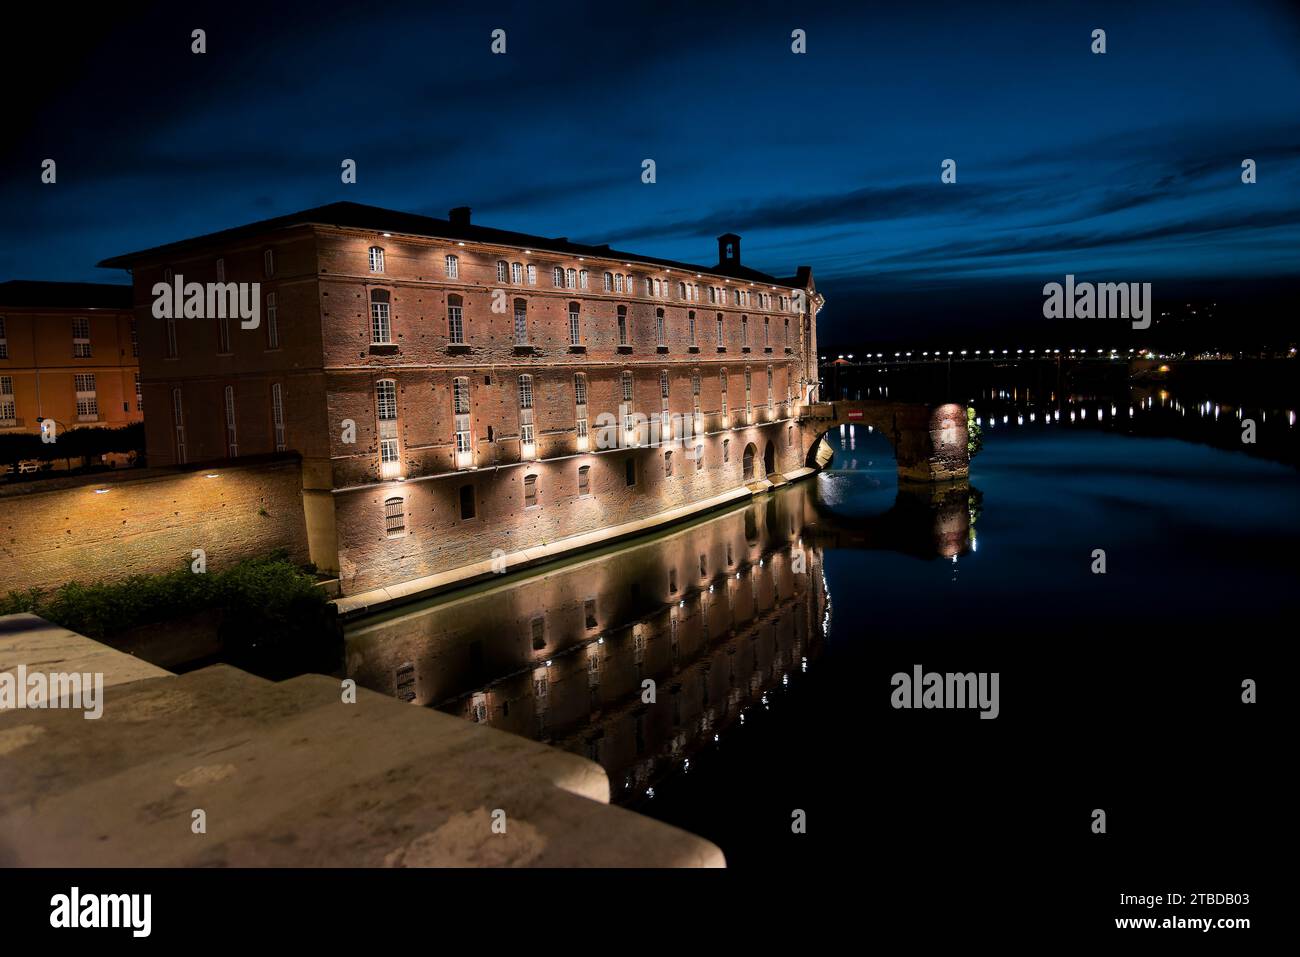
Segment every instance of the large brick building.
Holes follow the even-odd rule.
[[[88,425],[117,427],[143,419],[130,285],[21,281],[0,282],[0,432],[40,432],[44,421],[58,432]]]
[[[127,268],[133,275],[150,464],[212,461],[292,449],[303,455],[305,508],[313,561],[338,571],[349,592],[445,572],[566,538],[705,504],[731,490],[802,466],[810,440],[797,421],[800,404],[815,397],[817,294],[808,268],[783,280],[741,265],[739,236],[720,236],[718,263],[705,267],[475,225],[464,207],[442,220],[349,203],[339,203],[114,258],[100,265]],[[155,285],[258,283],[259,322],[249,329],[237,318],[155,318]],[[692,432],[685,442],[658,442],[663,419]]]

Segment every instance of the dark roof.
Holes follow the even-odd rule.
[[[98,266],[110,268],[130,268],[139,262],[163,259],[193,250],[229,243],[270,232],[308,224],[358,229],[380,233],[384,232],[533,249],[573,256],[584,256],[621,260],[637,265],[646,264],[773,284],[781,282],[771,275],[739,265],[702,266],[611,249],[607,244],[590,245],[571,242],[566,238],[548,238],[458,221],[445,220],[350,202],[338,202],[104,260]]]
[[[12,280],[0,284],[0,308],[105,309],[129,311],[134,303],[132,285],[117,284],[81,283]]]

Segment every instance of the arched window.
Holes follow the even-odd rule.
[[[448,335],[450,344],[464,344],[464,339],[462,307],[463,300],[461,296],[453,294],[448,296]]]
[[[579,285],[582,290],[589,290],[589,271],[584,269],[579,271]]]
[[[568,268],[565,272],[565,282],[566,288],[576,288],[577,284],[577,274],[576,270],[572,268]]]
[[[523,284],[523,264],[518,262],[511,263],[511,280],[513,284]]]
[[[386,290],[372,290],[370,294],[372,344],[392,344],[391,334],[390,295]]]
[[[590,495],[590,466],[583,465],[578,468],[578,483],[577,487],[579,497]]]
[[[562,267],[556,265],[553,269],[553,283],[554,287],[559,288],[563,287],[564,283],[564,273]]]
[[[603,291],[608,293],[613,291],[613,275],[609,272],[605,272],[603,275]]]
[[[623,274],[616,274],[614,278],[615,280],[615,292],[620,294],[624,292],[625,286]]]
[[[383,248],[376,246],[369,247],[369,267],[371,273],[384,273],[384,252]]]
[[[538,476],[535,474],[529,474],[524,476],[524,504],[525,508],[535,507],[538,503],[538,493],[537,484]]]
[[[742,469],[743,479],[750,480],[754,478],[754,460],[756,453],[756,449],[753,443],[749,443],[744,449],[742,463]]]
[[[506,261],[502,260],[497,262],[497,281],[501,283],[507,283],[509,280],[509,265]]]

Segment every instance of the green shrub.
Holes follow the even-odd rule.
[[[338,633],[333,607],[311,575],[295,567],[283,552],[238,562],[224,571],[195,575],[187,565],[171,573],[131,576],[121,581],[86,584],[71,582],[49,592],[39,589],[15,591],[0,599],[0,613],[31,612],[68,629],[111,644],[116,636],[140,626],[180,619],[202,612],[214,612],[219,620],[218,635],[230,660],[263,673],[330,669],[337,653]]]

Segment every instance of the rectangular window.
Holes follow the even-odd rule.
[[[570,305],[569,312],[569,335],[571,345],[581,345],[581,339],[580,316],[579,306],[575,303]]]
[[[584,269],[579,271],[579,285],[582,290],[589,290],[589,275],[588,271]]]
[[[624,276],[621,274],[615,274],[615,292],[620,294],[624,292]]]
[[[464,337],[462,307],[458,300],[449,302],[448,311],[448,324],[449,340],[451,344],[464,344]]]
[[[458,458],[457,467],[466,467],[471,464],[468,458],[471,451],[469,379],[465,377],[456,377],[453,381],[453,408],[456,450]]]
[[[5,325],[5,321],[4,317],[0,316],[0,359],[8,359],[8,354],[7,335]],[[133,343],[134,341],[134,322],[132,323],[133,335]]]
[[[534,443],[532,375],[520,375],[519,380],[520,429],[520,441],[523,446],[531,447]]]
[[[96,421],[98,417],[98,411],[96,387],[96,378],[94,374],[75,374],[74,380],[78,421]]]
[[[461,520],[466,520],[473,519],[476,514],[476,509],[474,485],[468,484],[461,487],[459,491],[460,509],[460,514]]]
[[[537,475],[526,475],[524,478],[524,502],[526,508],[537,506]]]
[[[576,270],[572,268],[568,268],[565,273],[565,280],[566,288],[575,289],[577,285],[577,275]]]
[[[514,305],[514,325],[515,345],[528,345],[527,317],[527,309],[525,300],[517,299]]]
[[[264,251],[264,271],[267,278],[273,277],[275,271],[273,250],[268,249]]]
[[[176,464],[184,464],[187,460],[183,411],[182,392],[181,388],[174,388],[172,392],[173,406],[173,419],[175,442]]]
[[[376,298],[378,294],[372,294],[371,309],[371,318],[372,344],[391,344],[391,326],[390,303],[385,299]]]
[[[89,318],[77,317],[72,320],[73,336],[73,358],[91,358],[90,327]]]
[[[379,247],[370,247],[369,252],[369,267],[371,273],[382,273],[385,271],[384,266],[384,250]]]
[[[613,275],[607,272],[603,274],[603,290],[605,293],[609,293],[613,291]]]
[[[556,288],[562,288],[564,284],[564,272],[562,267],[557,266],[553,268],[553,286]]]
[[[521,263],[516,262],[511,264],[511,279],[512,283],[517,285],[523,283],[523,267]]]
[[[657,325],[657,345],[662,347],[666,345],[666,341],[665,318],[662,310],[658,310],[656,319]]]
[[[617,313],[618,343],[621,347],[628,345],[628,334],[626,308],[620,306]]]
[[[391,420],[396,420],[397,416],[395,382],[391,380],[381,380],[376,384],[377,406],[377,414],[380,421]]]
[[[285,451],[287,446],[285,432],[285,425],[282,395],[282,388],[280,383],[273,383],[272,388],[272,405],[275,446],[276,452]]]
[[[134,375],[136,404],[137,411],[143,411],[142,389],[141,374],[137,371]]]
[[[717,345],[720,349],[724,347],[724,331],[723,318],[721,314],[718,314],[716,321]]]
[[[445,258],[445,270],[447,278],[455,279],[459,277],[458,268],[458,257],[449,253]]]
[[[697,344],[696,339],[696,318],[694,310],[688,312],[688,323],[689,345],[694,346]]]
[[[593,599],[588,599],[584,601],[584,613],[585,625],[587,629],[594,629],[598,627],[598,621],[596,609],[596,601]]]
[[[237,434],[236,427],[234,392],[233,386],[227,385],[224,390],[224,400],[228,457],[233,458],[238,456]]]
[[[404,500],[399,497],[387,499],[384,504],[385,527],[386,533],[389,537],[400,536],[405,530]]]
[[[0,376],[0,426],[12,426],[16,424],[16,402],[13,390],[13,381],[11,376]]]
[[[508,264],[504,261],[497,261],[497,281],[501,283],[508,283]]]
[[[269,349],[278,349],[280,344],[278,329],[278,316],[277,297],[275,293],[268,293],[266,297],[267,343]]]
[[[530,263],[527,267],[527,280],[529,285],[537,285],[537,273],[536,266]]]

